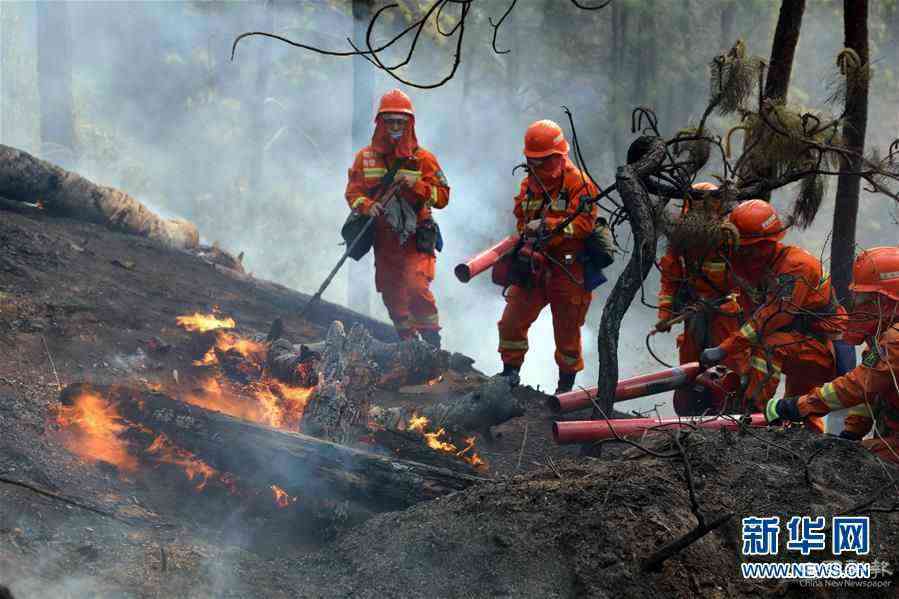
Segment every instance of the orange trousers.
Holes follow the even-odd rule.
[[[791,397],[804,395],[836,377],[836,367],[831,341],[824,342],[801,332],[791,331],[779,331],[764,336],[761,345],[754,345],[750,352],[748,365],[744,365],[743,371],[748,377],[748,384],[745,393],[746,401],[760,411],[764,412],[768,400],[774,396],[782,375],[786,376],[785,397]],[[765,347],[771,351],[766,353]]]
[[[679,352],[679,364],[698,362],[701,352],[707,348],[717,346],[740,328],[740,306],[735,302],[729,302],[722,305],[718,311],[711,310],[699,315],[692,317],[685,321],[683,333],[677,337],[677,344]],[[731,360],[725,360],[724,364],[736,372],[735,364],[731,364]]]
[[[548,303],[552,312],[555,343],[555,360],[561,373],[576,373],[584,368],[580,333],[593,295],[573,281],[556,266],[548,268],[543,285],[529,289],[517,286],[510,287],[506,295],[507,303],[498,325],[499,335],[499,352],[504,364],[521,367],[528,349],[528,330]],[[573,276],[579,279],[583,277],[581,264],[574,264],[568,267]]]
[[[435,255],[418,251],[414,235],[401,246],[395,233],[378,220],[375,233],[374,246],[376,290],[381,293],[383,301],[400,338],[405,339],[413,337],[417,331],[440,330],[438,311],[435,298],[429,287],[434,277],[436,261]]]

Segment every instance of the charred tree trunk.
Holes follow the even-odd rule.
[[[372,126],[372,112],[374,105],[374,69],[362,56],[354,56],[352,60],[353,70],[353,88],[352,151],[357,151],[369,144]],[[347,270],[347,304],[349,308],[366,315],[371,312],[371,297],[373,260],[370,253],[359,261],[350,260]],[[353,38],[357,47],[364,48],[366,31],[372,15],[372,0],[352,0]]]
[[[161,394],[119,387],[102,387],[94,389],[114,405],[119,414],[127,421],[145,426],[156,433],[164,433],[175,445],[192,453],[214,468],[234,474],[245,482],[266,486],[276,484],[291,494],[349,500],[375,511],[399,510],[467,487],[486,479],[416,462],[397,460],[296,433],[287,432],[248,422],[179,402]],[[63,391],[61,401],[65,403],[78,394],[82,386],[72,385]]]
[[[629,261],[618,279],[603,308],[597,343],[599,359],[598,403],[605,414],[611,416],[618,377],[618,343],[621,322],[655,261],[658,235],[656,228],[657,210],[641,179],[658,168],[665,156],[665,146],[662,139],[651,139],[648,151],[641,160],[633,164],[619,167],[616,177],[617,188],[628,215],[633,237],[633,247]],[[593,418],[602,417],[598,410],[594,408]]]
[[[37,2],[37,39],[41,41],[38,45],[38,81],[40,101],[41,125],[41,156],[73,169],[77,162],[72,85],[72,50],[68,2]]]
[[[864,151],[868,112],[869,75],[868,0],[844,0],[844,15],[845,47],[855,51],[859,59],[856,69],[847,73],[846,113],[842,133],[847,149],[862,155]],[[861,180],[859,176],[845,173],[839,174],[833,224],[833,238],[831,248],[831,268],[833,285],[839,301],[844,304],[850,299],[848,286],[851,281]],[[843,161],[842,167],[847,171],[860,171],[863,163],[859,157]]]
[[[795,51],[799,41],[800,30],[805,9],[806,0],[782,0],[779,16],[775,32],[765,85],[764,96],[778,103],[786,103]]]
[[[36,158],[25,152],[0,144],[0,196],[10,200],[33,203],[41,199],[45,210],[58,214],[105,225],[113,229],[153,239],[171,247],[182,249],[192,248],[198,246],[198,233],[195,225],[183,220],[163,220],[125,192],[109,187],[98,186],[77,174]]]

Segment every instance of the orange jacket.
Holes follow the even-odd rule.
[[[882,333],[872,348],[865,353],[862,364],[849,372],[799,398],[797,404],[802,415],[824,414],[845,408],[850,408],[846,421],[846,429],[861,435],[867,432],[871,425],[869,406],[878,405],[885,430],[879,430],[882,435],[899,431],[899,339],[899,324],[893,324]]]
[[[418,222],[429,219],[431,215],[431,208],[444,208],[449,202],[449,186],[436,158],[428,151],[419,147],[414,152],[412,157],[405,159],[396,175],[409,174],[418,175],[418,182],[404,194],[404,198],[411,204],[419,207]],[[345,198],[351,209],[366,215],[375,201],[371,194],[392,165],[394,158],[385,156],[374,151],[370,145],[357,152],[353,165],[348,172],[348,182],[345,193]]]
[[[775,331],[794,328],[806,334],[810,333],[831,336],[840,334],[844,326],[845,312],[836,302],[831,287],[829,276],[824,276],[820,261],[802,248],[778,244],[774,260],[758,288],[760,296],[753,301],[754,312],[742,328],[722,343],[721,347],[729,356],[742,351]],[[747,294],[740,293],[741,303],[748,302]]]
[[[730,293],[734,286],[725,260],[716,254],[705,257],[701,256],[681,255],[669,247],[659,263],[661,277],[658,298],[658,320],[670,320],[674,315],[673,305],[680,290],[685,284],[696,298],[707,300],[716,300]]]
[[[529,181],[527,176],[522,181],[519,194],[515,198],[514,214],[517,220],[517,227],[519,234],[523,234],[529,221],[541,218],[541,214],[545,215],[544,220],[547,230],[552,230],[566,218],[577,211],[582,198],[593,197],[599,193],[598,187],[584,174],[570,162],[566,160],[563,172],[562,186],[559,192],[553,197],[551,202],[544,202],[544,198],[529,191]],[[594,203],[588,211],[579,213],[565,228],[562,234],[550,238],[546,244],[550,254],[556,257],[566,253],[576,253],[584,250],[584,241],[594,230],[597,214],[597,207]]]

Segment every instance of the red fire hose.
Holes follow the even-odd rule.
[[[614,401],[618,402],[663,392],[684,386],[693,381],[704,370],[697,362],[692,362],[658,372],[622,380],[617,383]],[[598,387],[593,387],[585,389],[573,391],[556,396],[549,400],[551,409],[558,413],[566,413],[588,407],[592,404],[591,399],[596,397]]]
[[[707,429],[717,429],[738,430],[743,416],[686,419],[677,417],[667,418],[648,418],[572,421],[556,421],[553,425],[553,438],[559,445],[593,442],[618,436],[623,438],[641,436],[647,429],[663,426],[667,428],[688,428],[692,426]],[[748,416],[748,426],[761,427],[768,425],[763,413],[755,413]]]
[[[478,254],[466,262],[457,265],[454,270],[456,276],[458,280],[464,283],[469,282],[472,278],[494,266],[503,256],[514,249],[519,240],[518,234],[513,234],[484,251]]]

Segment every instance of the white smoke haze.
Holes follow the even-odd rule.
[[[229,59],[231,41],[241,32],[263,28],[270,10],[274,33],[332,49],[344,49],[353,29],[348,2],[69,2],[73,43],[73,80],[82,174],[100,183],[119,186],[164,215],[187,217],[199,226],[203,238],[237,254],[243,250],[249,272],[313,293],[340,255],[339,228],[348,211],[343,196],[347,170],[357,149],[351,146],[352,61],[315,54],[260,37],[242,40],[233,63]],[[565,3],[521,1],[497,44],[513,51],[501,56],[490,51],[490,31],[481,12],[467,29],[461,70],[446,86],[428,91],[403,87],[379,71],[375,76],[375,98],[396,85],[408,92],[416,105],[418,141],[436,154],[451,185],[450,205],[436,214],[446,242],[434,284],[446,347],[475,357],[477,367],[489,374],[500,369],[495,325],[505,304],[486,274],[465,286],[455,281],[453,265],[513,231],[512,201],[521,179],[510,172],[521,159],[523,130],[533,119],[552,118],[567,127],[560,105],[572,107],[587,163],[600,186],[613,182],[615,162],[631,139],[627,114],[610,114],[612,93],[624,90],[631,105],[650,104],[659,110],[663,133],[670,134],[698,118],[708,89],[706,64],[725,47],[717,17],[724,3],[693,1],[686,21],[665,22],[664,27],[688,25],[687,51],[661,51],[657,61],[684,74],[685,86],[670,84],[646,98],[627,81],[610,80],[610,10],[582,13]],[[791,100],[819,107],[842,38],[840,18],[823,6],[809,5],[794,68]],[[27,53],[35,51],[33,7],[26,3],[3,6],[4,39],[20,42],[20,50],[4,49],[4,58],[18,69],[17,89],[4,91],[4,109],[23,114],[2,136],[35,152],[35,108],[22,100],[33,95]],[[622,377],[660,368],[644,349],[643,339],[655,312],[635,302],[622,327],[620,355]],[[549,309],[532,327],[523,381],[551,391],[557,379]],[[775,3],[739,7],[732,35],[746,37],[750,52],[767,57],[776,16]],[[867,197],[862,200],[858,245],[895,242],[894,207],[882,198]],[[623,254],[608,274],[611,281],[597,290],[583,333],[586,367],[577,384],[592,385],[597,377],[595,341],[602,305],[628,255]],[[423,83],[440,79],[450,66],[451,44],[424,44],[404,75]],[[896,136],[895,87],[877,84],[872,95],[872,123],[885,123],[869,133],[869,145]],[[788,236],[820,254],[830,229],[834,180],[823,210],[812,229]],[[348,277],[343,272],[325,293],[325,300],[346,304]],[[672,335],[654,337],[656,351],[664,360],[676,360]],[[594,40],[601,54],[580,56],[566,38]],[[875,66],[896,50],[893,41],[873,44]],[[262,179],[253,186],[250,164],[264,147]],[[371,314],[386,320],[387,314],[369,279],[372,289]],[[655,304],[656,273],[646,283],[646,301]],[[265,89],[259,89],[259,67],[270,66]],[[654,399],[627,403],[629,409],[652,407]],[[777,206],[787,208],[791,196],[785,191],[776,197]],[[395,20],[378,34],[383,39],[400,24]],[[612,147],[614,129],[623,146]],[[876,15],[871,18],[874,33],[880,32]]]

